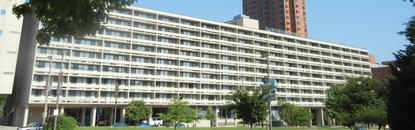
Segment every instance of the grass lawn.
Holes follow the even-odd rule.
[[[174,128],[168,128],[164,127],[156,128],[139,128],[133,127],[123,128],[119,128],[101,127],[79,127],[74,130],[174,130]],[[320,128],[316,127],[292,128],[286,128],[274,127],[273,130],[351,130],[347,128]],[[235,128],[177,128],[177,130],[249,130],[249,127],[237,127]],[[253,130],[265,130],[265,126],[264,128],[260,127],[256,127],[258,128],[253,128]]]

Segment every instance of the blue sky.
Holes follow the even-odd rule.
[[[404,48],[404,45],[409,43],[405,38],[397,33],[405,28],[403,24],[409,20],[411,16],[415,15],[415,8],[408,2],[403,2],[403,0],[306,0],[308,28],[310,37],[316,39],[368,49],[370,53],[375,55],[377,63],[378,62],[394,59],[392,53]],[[138,0],[137,6],[153,9],[189,16],[210,20],[222,22],[228,21],[238,14],[242,14],[242,0]]]

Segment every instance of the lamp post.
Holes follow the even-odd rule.
[[[45,100],[44,111],[42,115],[43,121],[42,119],[42,123],[44,126],[46,119],[47,115],[48,103],[48,98],[50,89],[52,85],[51,74],[51,69],[53,57],[51,56],[46,57],[50,60],[49,65],[49,71],[48,80],[46,81],[45,90]]]
[[[117,78],[115,89],[115,102],[114,115],[114,119],[113,124],[116,124],[117,108],[117,100],[119,91],[119,87],[120,83],[119,84],[120,80],[118,79]]]
[[[265,57],[266,56],[267,60],[267,74],[268,82],[267,80],[268,87],[271,87],[271,81],[270,74],[270,66],[269,68],[270,64],[269,55],[270,52],[266,52],[268,53],[266,54],[267,55],[262,54],[262,57]],[[267,126],[269,129],[270,130],[272,130],[272,116],[271,109],[272,111],[271,106],[271,101],[270,99],[268,103],[269,111],[269,118],[267,122],[268,123]],[[271,95],[271,88],[270,89],[268,93],[269,98]]]
[[[59,81],[56,93],[57,97],[56,106],[57,115],[55,115],[54,122],[53,130],[56,130],[57,120],[57,118],[59,114],[59,101],[60,89],[63,85],[63,65],[64,67],[63,60],[64,56],[66,52],[66,51],[63,50],[62,53],[61,62],[61,66],[59,75],[58,79],[59,77]]]

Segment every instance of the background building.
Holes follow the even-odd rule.
[[[308,37],[307,19],[306,15],[305,0],[243,0],[243,14],[248,16],[259,21],[260,29],[275,28],[281,30],[286,33],[294,33],[298,36],[304,37]]]
[[[25,0],[1,0],[0,3],[0,54],[1,58],[0,67],[0,95],[5,94],[12,94],[13,83],[18,52],[20,38],[20,34],[22,25],[22,20],[17,18],[12,12],[12,8],[14,4],[21,4]]]
[[[269,55],[271,76],[277,83],[276,100],[272,102],[273,107],[277,105],[277,100],[283,100],[310,109],[316,117],[313,121],[313,125],[324,125],[323,117],[324,101],[326,97],[326,91],[333,83],[343,83],[346,76],[367,76],[371,75],[368,50],[324,42],[251,28],[243,24],[233,25],[137,7],[128,7],[118,10],[112,9],[104,24],[105,30],[93,37],[57,39],[53,37],[49,46],[38,46],[24,56],[34,58],[31,64],[22,64],[19,69],[29,68],[17,81],[24,79],[31,79],[15,85],[17,91],[11,103],[19,102],[20,106],[14,108],[15,125],[25,125],[31,122],[40,121],[45,100],[44,91],[46,79],[49,73],[49,66],[52,66],[53,88],[49,101],[51,110],[56,100],[56,92],[59,68],[63,67],[64,77],[63,94],[60,98],[61,108],[67,114],[76,118],[82,123],[93,125],[110,125],[112,121],[113,109],[115,101],[115,84],[120,83],[120,95],[118,99],[117,121],[124,121],[124,113],[126,105],[133,100],[143,100],[148,105],[153,106],[153,114],[167,111],[167,106],[174,96],[179,96],[192,107],[201,108],[204,113],[208,106],[212,106],[218,114],[218,118],[228,118],[233,119],[233,112],[225,107],[227,103],[225,96],[230,94],[234,89],[255,88],[263,84],[263,80],[267,75],[267,58],[263,55]],[[219,119],[218,126],[238,124],[228,120],[228,124],[224,124],[224,119]],[[64,51],[68,52],[63,58],[63,64],[60,63],[61,55]],[[209,126],[209,121],[202,121],[201,126]],[[249,26],[256,23],[248,20]],[[48,56],[53,56],[51,62]],[[274,117],[276,112],[274,107]]]

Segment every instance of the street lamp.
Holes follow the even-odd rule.
[[[267,80],[268,87],[271,87],[270,69],[270,62],[269,57],[270,53],[269,55],[270,52],[267,52],[267,54],[261,54],[262,56],[260,57],[266,57],[267,59],[267,74],[268,82]],[[271,105],[271,101],[270,99],[268,103],[269,107],[269,118],[267,122],[268,122],[267,127],[269,127],[269,130],[272,130],[272,120]],[[271,95],[271,88],[268,93],[269,98]]]
[[[45,89],[45,100],[44,111],[42,115],[43,121],[42,119],[42,123],[44,126],[46,119],[47,115],[48,103],[48,98],[50,89],[52,85],[51,74],[51,69],[53,57],[52,56],[48,56],[46,57],[50,60],[49,65],[49,73],[48,78],[46,82]]]
[[[56,106],[57,115],[55,115],[54,122],[53,130],[56,130],[57,120],[57,118],[59,114],[59,101],[60,89],[63,85],[63,79],[64,81],[63,77],[64,79],[63,74],[63,66],[64,68],[63,59],[66,52],[64,49],[62,52],[61,63],[59,77],[59,81],[56,93],[57,97]]]

